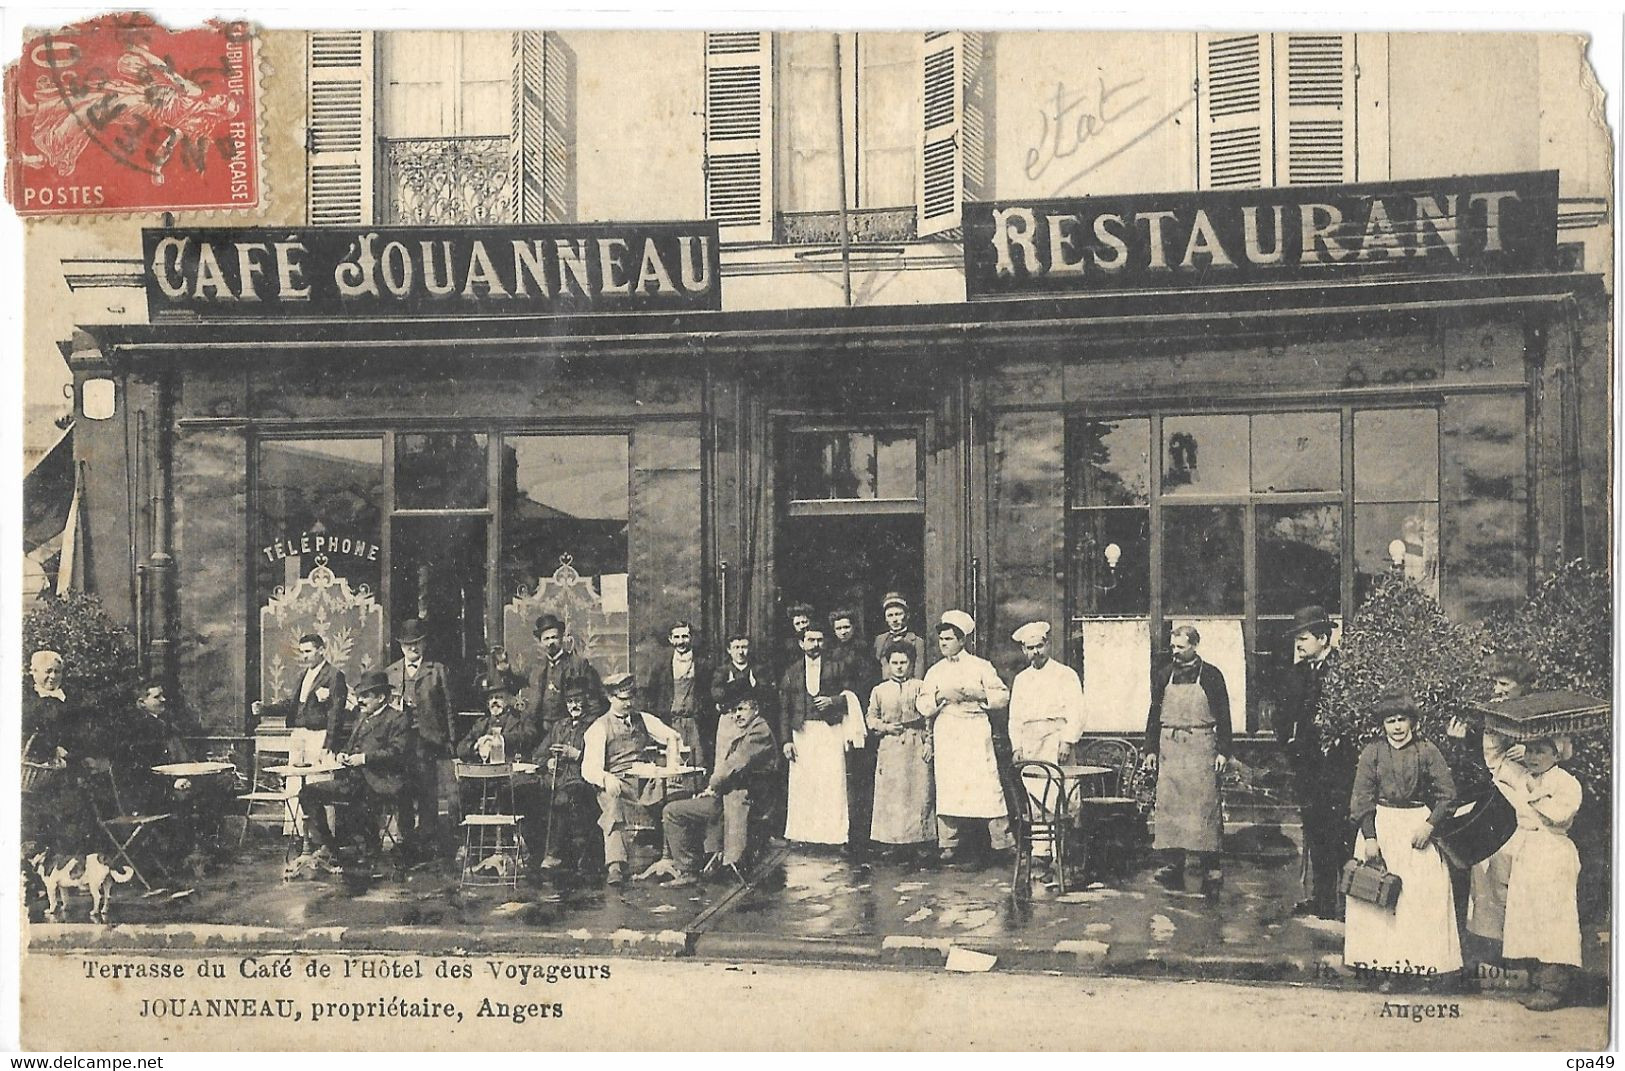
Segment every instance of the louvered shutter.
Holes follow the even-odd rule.
[[[512,79],[510,153],[510,186],[513,198],[512,220],[525,223],[545,222],[544,124],[545,54],[544,33],[537,31],[522,31],[512,34]]]
[[[705,34],[706,93],[705,98],[705,172],[706,214],[717,221],[722,240],[738,242],[773,240],[773,129],[772,34],[755,32],[717,32]]]
[[[1272,68],[1269,36],[1257,34],[1198,34],[1199,105],[1198,176],[1200,188],[1254,188],[1274,184],[1272,126]]]
[[[1355,35],[1293,33],[1276,35],[1277,151],[1277,182],[1281,185],[1329,184],[1355,180]]]
[[[307,33],[307,222],[316,225],[365,224],[373,223],[374,143],[374,41],[370,31],[321,31]]]
[[[956,30],[924,33],[922,72],[922,135],[917,184],[918,234],[923,237],[960,227],[962,218],[963,192],[963,156],[961,138],[964,109],[962,74],[964,67],[964,36]]]
[[[992,96],[992,72],[988,57],[988,33],[967,31],[962,33],[963,87],[961,148],[962,152],[963,200],[986,200],[991,198],[992,177],[989,171],[987,128],[988,124],[988,110]]]

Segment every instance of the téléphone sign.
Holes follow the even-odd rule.
[[[154,319],[179,312],[205,318],[582,315],[720,310],[718,229],[715,221],[477,227],[169,228],[143,230],[144,273],[149,312]]]
[[[1549,270],[1555,260],[1558,172],[1548,171],[1359,184],[970,203],[964,209],[964,254],[969,298],[1317,281],[1354,276],[1466,274]]]

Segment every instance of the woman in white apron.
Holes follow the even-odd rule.
[[[1361,827],[1355,843],[1355,858],[1380,863],[1402,880],[1398,903],[1391,909],[1349,898],[1346,903],[1344,962],[1391,989],[1394,982],[1417,977],[1454,983],[1463,963],[1450,876],[1446,862],[1431,837],[1435,827],[1449,812],[1456,792],[1452,774],[1437,746],[1415,734],[1419,715],[1413,698],[1394,692],[1379,699],[1375,713],[1383,735],[1364,746],[1358,761],[1349,814]]]
[[[1513,805],[1519,825],[1503,851],[1511,862],[1505,901],[1503,950],[1505,958],[1535,960],[1534,989],[1522,999],[1525,1006],[1538,1011],[1553,1010],[1565,1004],[1573,973],[1581,962],[1577,891],[1580,863],[1576,847],[1568,834],[1584,794],[1577,778],[1556,764],[1572,756],[1572,745],[1566,737],[1544,738],[1508,747],[1506,738],[1487,730],[1483,736],[1484,758],[1499,789]]]
[[[1216,896],[1223,876],[1220,867],[1222,816],[1219,779],[1228,762],[1231,737],[1229,700],[1222,672],[1197,655],[1200,634],[1193,626],[1181,625],[1171,632],[1173,663],[1167,676],[1154,682],[1147,732],[1145,766],[1157,771],[1153,849],[1169,860],[1156,874],[1157,881],[1171,888],[1183,888],[1188,875],[1201,875],[1203,893]]]
[[[926,674],[918,702],[920,712],[933,720],[934,783],[936,795],[938,840],[944,863],[959,860],[963,835],[969,825],[985,823],[991,849],[998,853],[1012,846],[1007,805],[997,766],[988,713],[1008,706],[1010,692],[990,662],[964,651],[964,639],[974,631],[975,621],[965,611],[946,611],[936,631],[941,658]]]

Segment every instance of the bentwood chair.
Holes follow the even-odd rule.
[[[1018,898],[1030,898],[1035,847],[1048,846],[1050,858],[1050,879],[1046,884],[1064,893],[1066,889],[1070,823],[1066,805],[1066,778],[1057,764],[1025,759],[1014,764],[1017,805],[1015,817],[1016,851],[1013,891]]]
[[[454,761],[454,773],[465,808],[461,824],[464,834],[459,885],[466,887],[504,886],[517,890],[527,850],[520,826],[521,817],[515,806],[513,767],[512,763],[490,764],[467,763]]]
[[[1126,868],[1128,857],[1145,825],[1134,788],[1140,757],[1139,749],[1125,739],[1105,738],[1085,740],[1076,750],[1076,760],[1081,765],[1104,767],[1112,771],[1104,776],[1083,779],[1073,804],[1079,823],[1080,870],[1084,870],[1094,857],[1099,857],[1102,870],[1113,874]]]

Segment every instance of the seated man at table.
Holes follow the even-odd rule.
[[[333,832],[328,825],[325,808],[329,805],[349,805],[337,808],[347,827],[353,818],[365,862],[374,862],[379,849],[378,820],[379,807],[398,798],[405,783],[402,769],[411,735],[407,715],[400,709],[389,705],[390,684],[386,673],[376,669],[362,675],[356,689],[360,710],[358,720],[341,745],[336,758],[341,768],[330,781],[305,781],[298,798],[306,816],[307,831],[315,847],[315,860],[331,869],[337,867]]]
[[[538,772],[540,804],[526,831],[527,842],[545,851],[541,869],[551,870],[566,866],[580,872],[590,851],[597,814],[595,791],[582,777],[582,764],[588,731],[593,721],[585,713],[592,697],[586,682],[572,682],[565,687],[566,719],[552,723],[534,754],[541,768]]]
[[[457,745],[456,757],[466,763],[515,762],[530,756],[540,736],[537,730],[538,720],[535,714],[521,711],[517,706],[507,676],[498,674],[484,676],[479,683],[487,713],[477,719]]]
[[[682,887],[695,884],[707,859],[720,853],[720,864],[742,882],[742,867],[746,858],[750,810],[753,796],[759,796],[780,760],[776,740],[760,710],[758,695],[746,681],[737,681],[724,687],[714,752],[716,765],[704,790],[694,797],[669,803],[662,814],[666,844],[677,874],[668,887]]]
[[[633,775],[632,766],[647,759],[646,752],[663,747],[668,769],[678,769],[680,762],[681,734],[653,715],[636,710],[636,685],[631,673],[612,675],[605,685],[610,705],[609,711],[596,720],[583,737],[582,779],[596,788],[609,885],[620,885],[626,880],[627,852],[626,823],[629,806],[658,804],[664,797],[664,787],[659,778],[641,778]]]

